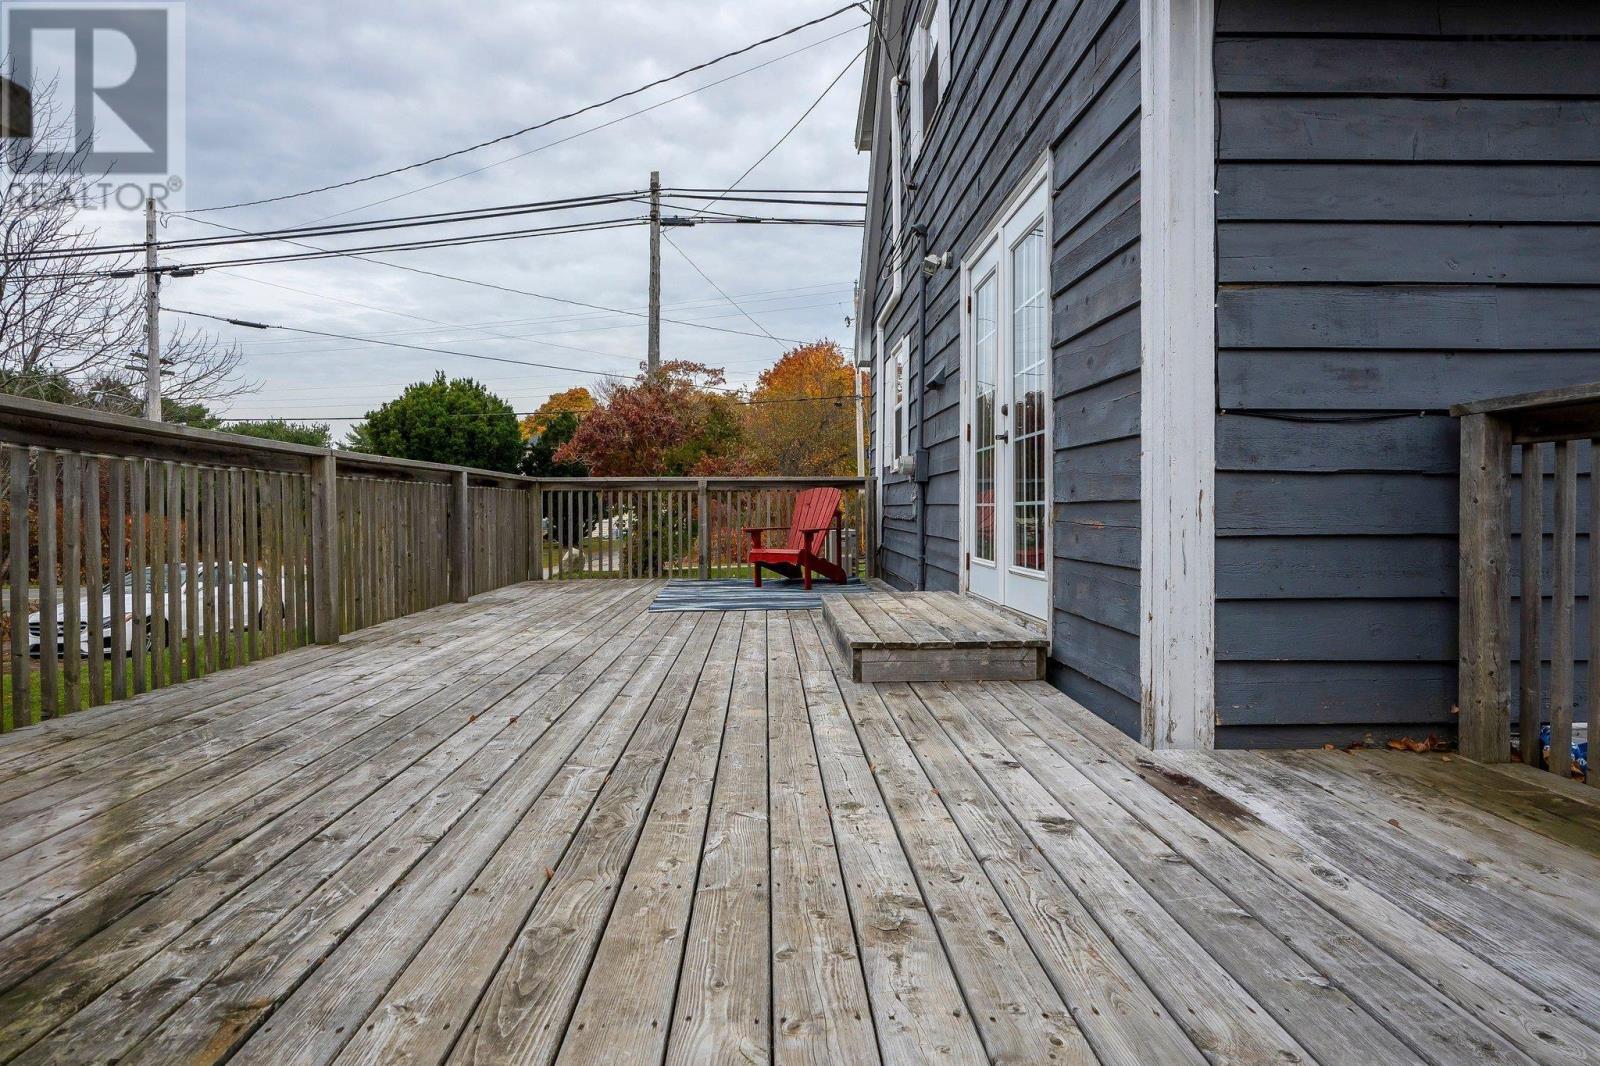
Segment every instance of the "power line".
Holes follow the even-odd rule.
[[[373,413],[370,411],[358,414],[303,413],[291,414],[278,414],[262,417],[237,417],[229,415],[221,416],[224,422],[232,422],[313,421],[317,420],[338,421],[359,421],[367,419]],[[814,402],[831,402],[840,407],[844,401],[857,401],[863,399],[852,394],[828,395],[750,399],[729,397],[729,401],[743,406],[760,406],[778,404]],[[513,416],[521,418],[540,413],[536,411],[512,411]],[[480,412],[465,417],[487,418],[494,417]]]
[[[472,145],[423,160],[376,173],[293,193],[186,211],[188,215],[219,211],[283,201],[352,186],[419,168],[472,152],[525,134],[603,107],[683,77],[832,19],[859,6],[852,3],[786,30],[609,98]]]
[[[378,336],[410,336],[459,330],[468,330],[518,341],[540,336],[603,331],[632,325],[590,325],[615,319],[615,315],[607,313],[578,313],[563,315],[453,323],[381,305],[372,304],[238,274],[238,280],[370,310],[433,324],[429,326],[377,332]],[[774,301],[815,300],[823,301],[759,308],[765,312],[783,313],[838,305],[841,301],[825,299],[828,294],[849,292],[850,285],[818,284],[736,294],[736,298],[767,303]],[[697,310],[714,317],[726,317],[726,311],[712,311],[726,301],[720,297],[707,298],[666,305],[671,310]],[[484,327],[514,327],[550,323],[573,323],[574,327],[529,334],[502,334]],[[252,342],[250,346],[256,348],[299,343],[293,340]]]
[[[647,313],[570,299],[485,281],[448,274],[411,265],[391,262],[348,253],[335,252],[334,255],[346,255],[361,261],[435,278],[543,300],[639,318],[647,318]],[[662,317],[662,321],[728,334],[757,337],[761,335],[739,330],[682,320]],[[214,227],[244,232],[225,224],[198,219],[194,221]],[[792,343],[800,344],[806,342],[791,338],[782,338]]]
[[[777,338],[721,288],[710,277],[679,245],[668,236],[662,234],[668,244],[709,284],[732,306],[758,329],[775,342],[781,345],[785,343]]]
[[[483,329],[466,325],[455,327],[442,323],[437,328],[393,331],[377,331],[367,336],[402,337],[466,330],[509,341],[529,341],[554,347],[606,356],[619,354],[544,341],[542,337],[579,335],[637,328],[638,323],[627,322],[576,328],[514,333]],[[269,346],[302,344],[295,340],[244,342],[244,346],[260,354],[269,354],[273,356],[309,355],[352,350],[347,347],[295,348],[264,353],[260,349]],[[811,311],[824,308],[845,306],[843,301],[836,299],[787,307],[762,309],[769,312]],[[742,312],[735,309],[690,320],[700,325],[713,320],[738,317]],[[383,310],[365,305],[372,310]]]
[[[354,341],[407,350],[543,369],[586,374],[599,377],[616,377],[618,372],[545,363],[457,350],[410,344],[373,338],[271,323],[267,323],[208,313],[162,306],[161,310],[182,315],[201,318],[245,328],[263,330],[280,330],[314,336]],[[714,391],[738,393],[740,389],[707,387]]]
[[[180,271],[197,273],[211,268],[250,266],[305,262],[342,257],[361,258],[363,253],[390,251],[413,251],[465,246],[545,236],[557,236],[601,231],[640,225],[645,220],[631,217],[517,230],[492,232],[484,234],[391,243],[347,249],[325,249],[272,256],[259,255],[233,259],[204,260],[173,264],[106,270],[71,271],[34,275],[37,279],[98,277],[105,278],[129,278],[149,274],[165,274]]]
[[[296,237],[312,238],[472,222],[564,210],[571,210],[634,201],[640,190],[616,192],[434,213],[376,219],[336,226],[306,226],[242,232],[237,236],[197,237],[158,242],[160,252],[173,252],[201,248],[284,241]],[[143,251],[146,246],[143,242],[115,245],[100,245],[68,249],[49,249],[12,260],[55,258],[85,255],[125,255]],[[840,201],[775,200],[781,203],[820,203],[832,207]]]
[[[218,315],[163,306],[163,311],[220,322],[245,328],[267,330],[273,329],[329,338],[356,341],[389,347],[486,361],[604,377],[616,376],[616,372],[538,362],[484,354],[409,344],[347,334],[269,323],[264,323]]]
[[[413,196],[556,147],[716,87],[852,33],[868,25],[864,23],[820,39],[680,94],[516,154],[432,182],[412,189],[321,216],[312,221],[320,222]]]
[[[822,91],[770,148],[745,170],[724,192],[730,193],[758,167],[778,149],[815,110],[844,76],[866,52],[865,46],[856,53]],[[705,207],[708,208],[723,198],[719,196],[712,199]]]

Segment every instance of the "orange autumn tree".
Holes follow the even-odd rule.
[[[746,433],[748,453],[752,466],[764,474],[794,476],[847,476],[856,473],[856,423],[852,365],[837,343],[823,340],[803,345],[786,352],[774,365],[761,374],[746,410]]]
[[[521,434],[525,441],[542,435],[553,418],[564,413],[573,413],[579,422],[596,407],[596,400],[586,387],[578,386],[552,395],[536,410],[522,419],[520,423]]]
[[[572,438],[555,453],[556,462],[581,462],[593,476],[653,477],[658,476],[732,476],[751,472],[742,457],[743,437],[739,402],[724,391],[724,371],[688,361],[663,361],[658,370],[627,381],[609,381],[601,386],[595,409],[583,418]]]

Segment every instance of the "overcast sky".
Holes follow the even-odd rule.
[[[837,4],[753,4],[740,0],[479,0],[471,5],[360,0],[329,4],[189,0],[187,7],[188,209],[276,195],[372,173],[471,144],[614,95],[825,13]],[[298,225],[353,208],[346,221],[644,188],[653,168],[669,186],[724,188],[769,148],[865,45],[864,16],[852,13],[604,109],[447,162],[338,191],[203,217],[251,230]],[[236,317],[628,374],[644,359],[644,321],[342,259],[325,262],[216,270],[164,284],[163,303]],[[349,414],[364,412],[437,369],[482,380],[520,411],[532,410],[552,391],[596,381],[591,374],[530,369],[375,346],[218,326],[219,333],[242,342],[258,392],[231,403],[230,415],[329,421],[341,435]],[[859,229],[724,225],[666,231],[711,278],[777,338],[851,338],[846,322],[859,255]],[[638,228],[384,256],[407,265],[598,304],[642,310],[646,301],[648,229]],[[861,67],[857,60],[815,111],[744,184],[753,188],[865,188],[866,161],[851,145]],[[725,367],[735,385],[749,382],[783,350],[775,341],[670,324],[663,326],[663,355]],[[665,316],[760,332],[664,243],[663,299]],[[700,87],[703,91],[522,158],[513,157]],[[566,220],[643,213],[633,205],[612,205]],[[162,235],[193,236],[216,231],[178,220]],[[491,163],[502,164],[422,192],[421,187]],[[771,64],[717,86],[710,83],[776,58]],[[415,194],[370,208],[370,202],[415,190]],[[512,222],[543,225],[556,215]]]

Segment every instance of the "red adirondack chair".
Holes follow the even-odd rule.
[[[800,492],[796,499],[792,521],[788,527],[746,527],[745,531],[751,538],[749,557],[752,566],[755,587],[761,587],[763,566],[788,578],[802,577],[805,590],[811,589],[813,572],[823,575],[836,583],[845,584],[847,576],[843,568],[822,556],[828,532],[839,524],[842,493],[838,488],[812,488]],[[784,547],[769,547],[762,544],[763,533],[786,531],[788,535]]]

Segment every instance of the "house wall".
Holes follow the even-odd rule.
[[[1451,403],[1600,379],[1600,5],[1466,1],[1218,0],[1215,68],[1218,97],[1217,705],[1219,746],[1291,745],[1450,729],[1456,670],[1457,427],[1445,412]]]
[[[1004,202],[1049,153],[1052,167],[1054,467],[1052,680],[1086,705],[1136,736],[1138,729],[1139,408],[1138,7],[1136,0],[1027,3],[1016,0],[952,0],[952,79],[930,139],[908,173],[904,226],[928,225],[928,249],[964,258],[995,220]],[[904,588],[958,589],[960,581],[960,278],[958,270],[942,270],[927,282],[927,354],[918,352],[919,249],[910,252],[903,296],[884,324],[885,350],[910,333],[912,446],[927,449],[927,485],[891,473],[884,480],[882,567],[887,581]],[[891,283],[885,270],[871,270],[869,321],[887,304]],[[923,363],[930,373],[949,371],[944,387],[923,391]],[[873,185],[880,219],[890,214],[887,182]],[[879,123],[875,152],[888,155],[888,131]],[[919,541],[919,507],[925,507],[926,536]]]

